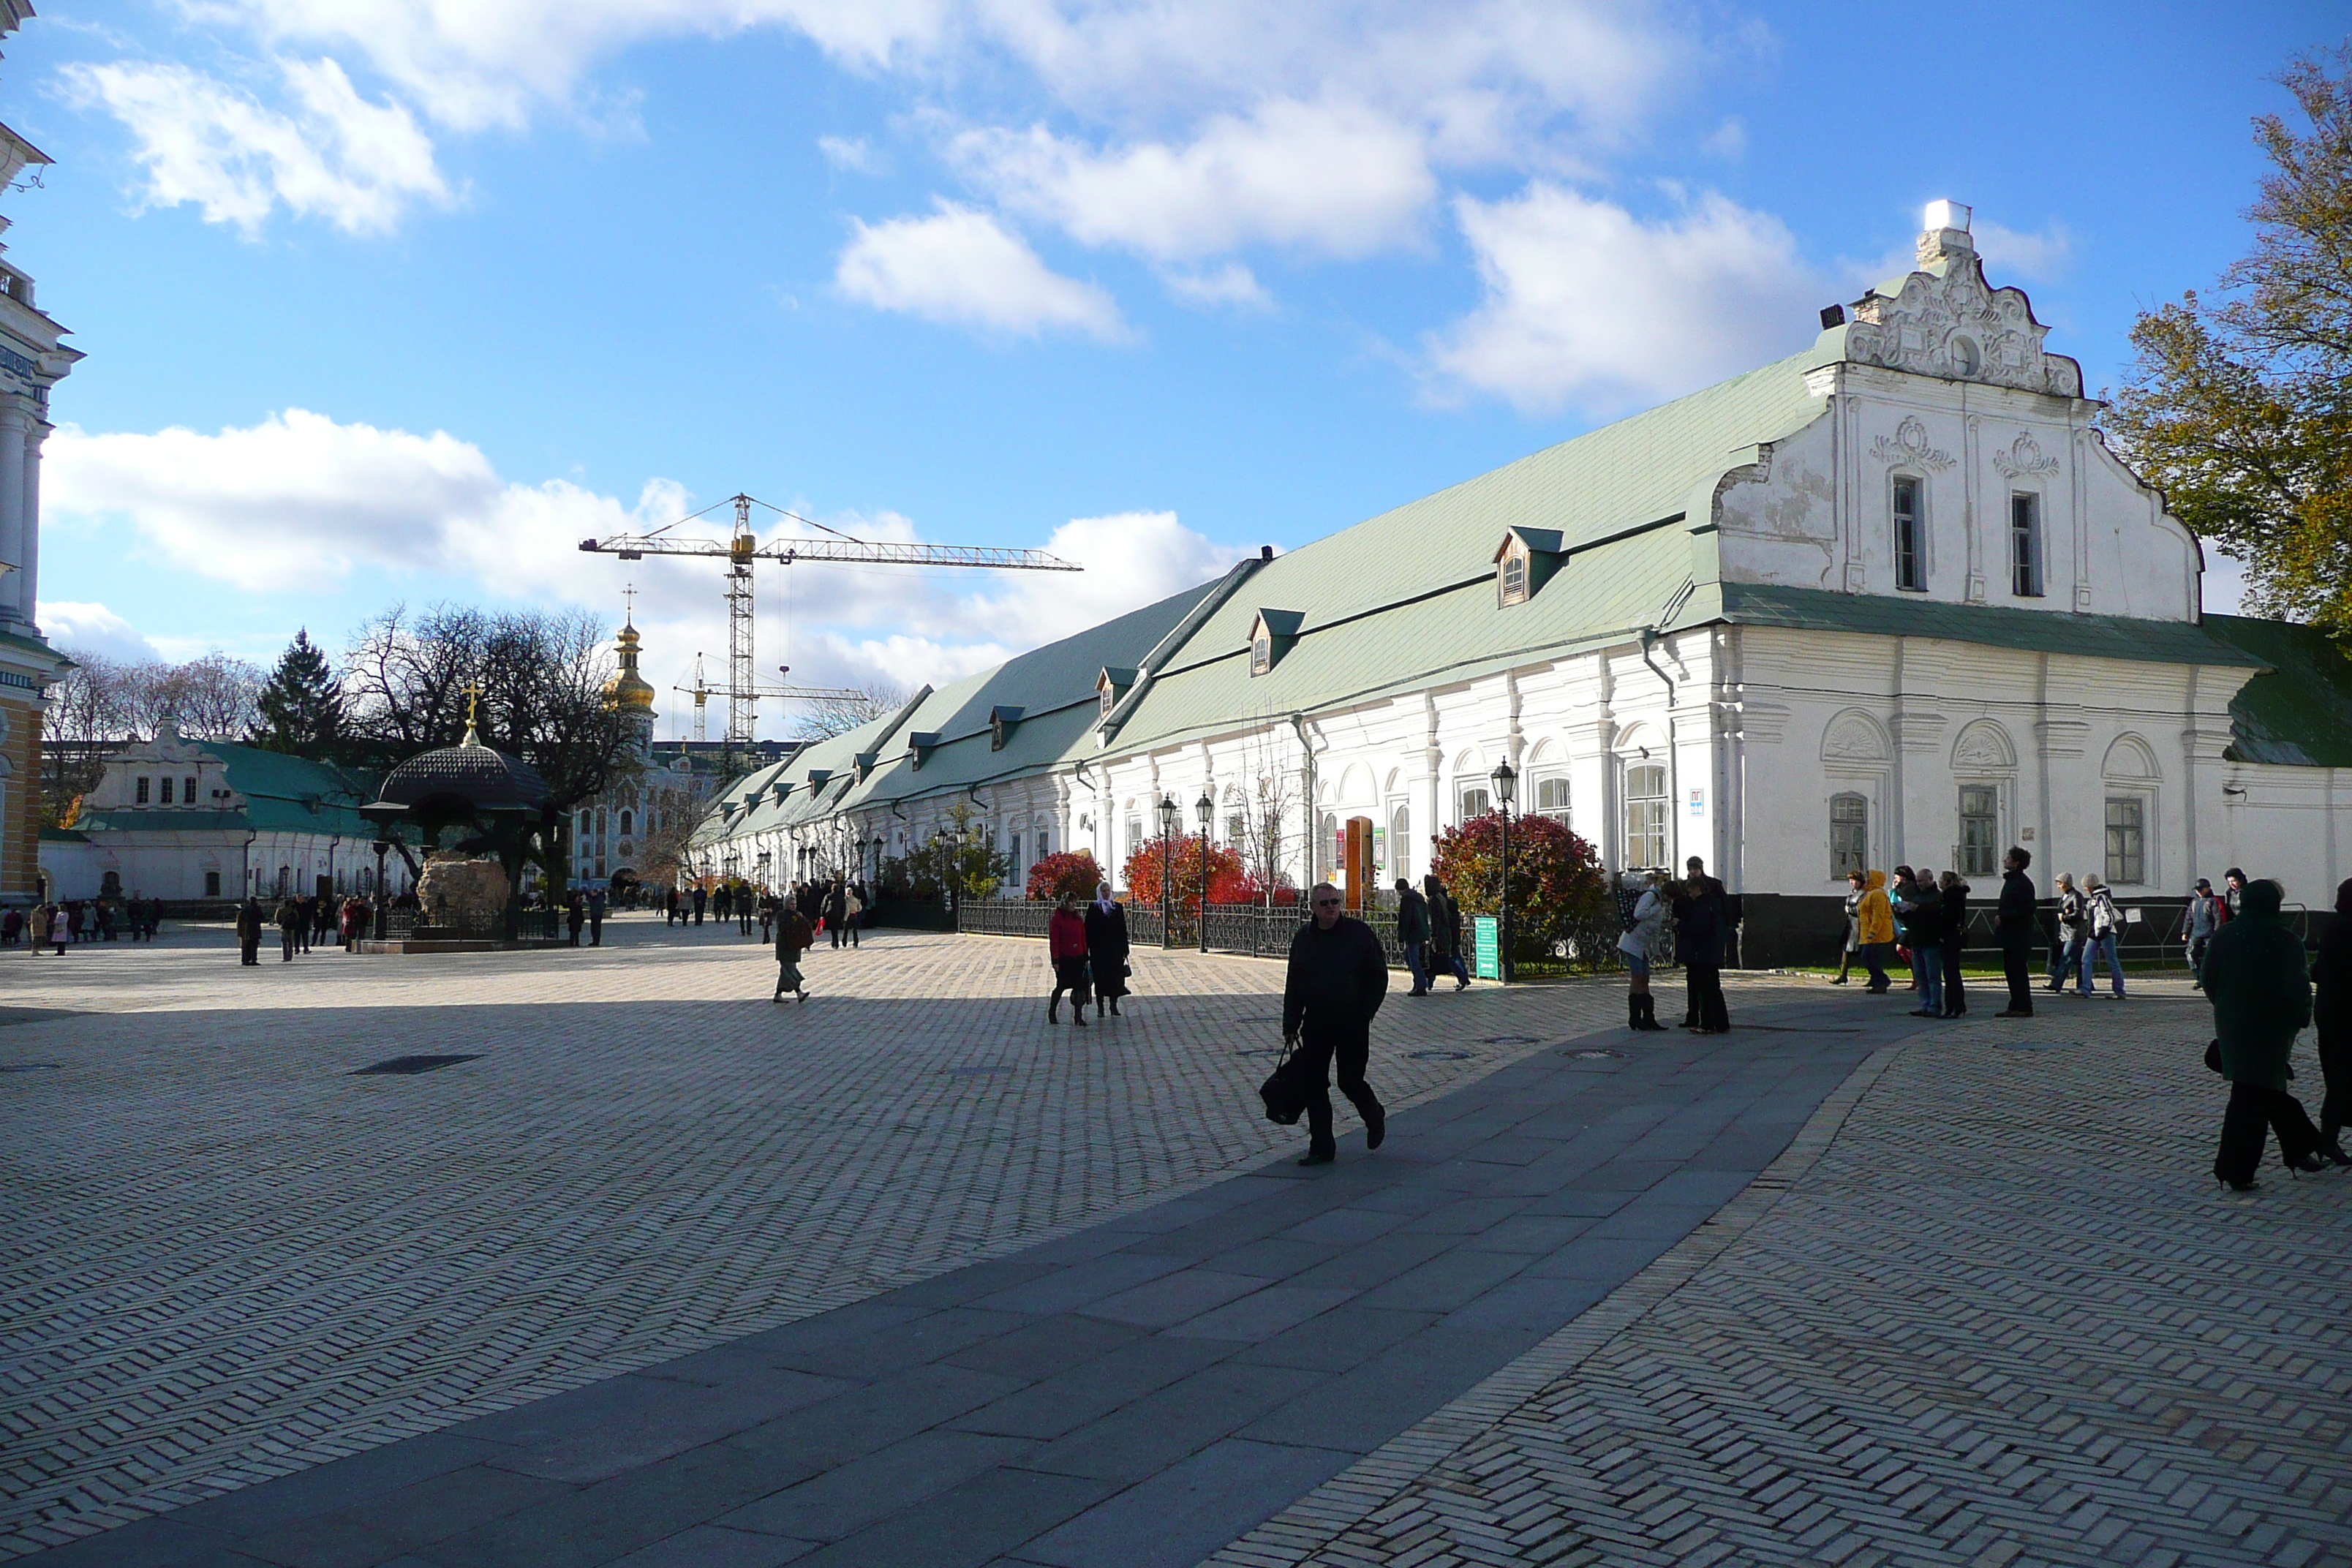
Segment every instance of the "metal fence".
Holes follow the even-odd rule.
[[[436,933],[446,933],[461,941],[559,941],[567,935],[566,912],[560,905],[528,906],[517,899],[497,911],[471,911],[448,923],[431,927]],[[423,910],[410,904],[383,910],[383,935],[390,941],[413,940],[419,927],[426,925]]]

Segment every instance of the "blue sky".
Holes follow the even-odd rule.
[[[761,662],[819,682],[941,680],[1193,581],[1262,543],[1290,546],[1811,341],[1817,308],[1895,268],[1932,197],[1970,202],[1992,280],[2022,285],[2095,388],[2117,379],[2134,311],[2207,284],[2248,240],[2242,216],[2261,170],[2247,121],[2285,104],[2270,74],[2347,29],[2336,6],[2006,5],[1934,7],[1297,0],[1284,6],[1020,0],[60,0],[8,41],[0,115],[56,160],[40,188],[5,195],[9,252],[89,357],[54,396],[41,586],[44,626],[68,644],[270,658],[299,624],[330,645],[395,600],[577,605],[615,614],[632,579],[657,685],[725,643],[717,572],[699,563],[618,563],[572,548],[582,536],[664,521],[738,490],[876,536],[1052,547],[1090,568],[1062,578],[771,569],[762,583]]]

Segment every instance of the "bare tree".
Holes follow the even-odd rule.
[[[56,826],[72,812],[74,802],[98,784],[109,756],[127,742],[152,738],[169,721],[193,739],[240,740],[251,727],[262,675],[256,667],[215,652],[183,665],[123,661],[93,651],[59,648],[73,664],[49,692],[49,706],[44,717],[41,826]]]
[[[912,694],[896,684],[878,680],[857,688],[854,697],[814,700],[803,705],[794,718],[793,737],[805,742],[822,740],[848,731],[868,722],[895,713],[908,701]]]
[[[1299,774],[1289,766],[1285,746],[1277,737],[1272,713],[1250,730],[1240,756],[1240,776],[1229,786],[1228,813],[1235,809],[1231,795],[1239,794],[1240,832],[1233,847],[1241,855],[1244,871],[1259,888],[1261,897],[1270,902],[1285,879],[1285,855],[1288,847],[1286,825],[1299,801]]]

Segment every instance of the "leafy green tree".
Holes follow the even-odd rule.
[[[344,746],[344,715],[341,689],[329,660],[302,628],[286,650],[255,700],[259,714],[253,742],[264,749],[320,761],[335,760]]]
[[[2273,165],[2247,216],[2257,227],[2252,250],[2222,274],[2216,300],[2192,294],[2139,317],[2131,336],[2137,358],[2106,422],[2122,453],[2164,492],[2175,516],[2245,563],[2251,610],[2324,626],[2339,637],[2352,637],[2352,44],[2297,58],[2278,79],[2295,100],[2305,129],[2273,114],[2254,121],[2255,140]]]
[[[1508,824],[1512,956],[1515,961],[1552,959],[1562,942],[1570,960],[1588,968],[1612,963],[1618,926],[1607,877],[1591,845],[1549,816],[1513,816]],[[1432,868],[1467,914],[1496,914],[1501,893],[1503,817],[1488,812],[1439,836]]]

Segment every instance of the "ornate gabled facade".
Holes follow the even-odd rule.
[[[62,344],[65,329],[36,307],[33,279],[12,265],[0,261],[0,903],[27,903],[38,897],[39,731],[47,689],[70,666],[43,637],[37,625],[41,447],[49,431],[49,392],[83,354]],[[51,161],[11,129],[0,125],[0,187],[5,187],[27,169]],[[23,0],[0,0],[0,37],[13,32],[33,11]]]
[[[2075,362],[2051,351],[2022,292],[1987,285],[1964,206],[1933,205],[1914,270],[1826,311],[1811,347],[1365,521],[1153,608],[1153,624],[1101,647],[1115,622],[958,685],[953,706],[966,716],[1025,703],[1024,735],[1043,713],[1084,712],[1084,733],[1046,732],[1051,751],[983,759],[970,780],[887,763],[906,740],[885,724],[827,744],[886,759],[868,784],[809,783],[818,753],[760,778],[768,807],[717,813],[703,825],[707,856],[855,865],[978,808],[1021,865],[1051,847],[1088,847],[1111,868],[1157,832],[1155,803],[1208,798],[1234,847],[1298,882],[1341,870],[1360,891],[1426,870],[1436,835],[1491,805],[1490,772],[1507,758],[1521,779],[1519,806],[1566,821],[1614,867],[1677,866],[1695,854],[1748,900],[1748,963],[1815,955],[1838,931],[1843,872],[1852,867],[1958,868],[1989,896],[2007,846],[2031,848],[2042,887],[2060,870],[2099,873],[2126,899],[2171,899],[2233,864],[2283,879],[2294,900],[2324,909],[2352,866],[2352,665],[2292,627],[2201,614],[2200,542],[2103,443]],[[906,728],[935,741],[957,729],[927,710]],[[1039,690],[1045,669],[1066,670],[1068,690]]]

